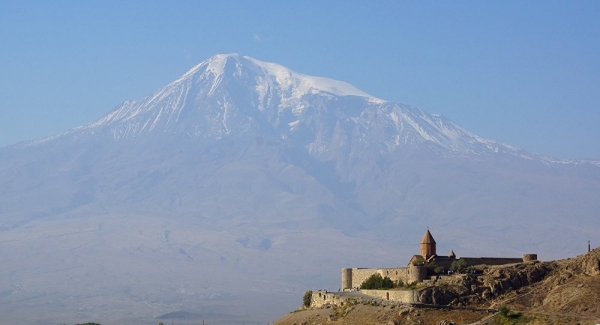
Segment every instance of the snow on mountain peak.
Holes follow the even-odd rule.
[[[323,92],[330,93],[337,96],[353,96],[366,97],[372,102],[384,103],[384,101],[358,89],[352,85],[344,82],[323,77],[308,76],[294,71],[278,64],[260,61],[245,55],[243,58],[251,62],[257,67],[261,69],[265,74],[274,77],[275,81],[284,89],[293,89],[294,97],[298,97],[304,94],[310,93]]]
[[[230,58],[235,60],[239,60],[239,56],[236,52],[231,54],[218,54],[213,56],[207,60],[202,63],[206,65],[205,71],[213,74],[216,76],[223,74],[225,70],[225,66]]]
[[[305,94],[322,93],[328,93],[337,96],[355,96],[367,98],[370,102],[379,103],[385,102],[384,100],[377,98],[363,91],[348,83],[323,77],[319,77],[311,76],[296,72],[279,64],[261,61],[248,56],[241,56],[236,53],[230,54],[217,54],[195,66],[187,72],[175,82],[179,82],[192,77],[198,73],[210,73],[216,78],[225,73],[225,67],[230,59],[235,61],[237,66],[253,71],[256,75],[256,89],[262,97],[267,89],[275,86],[281,89],[286,97],[282,100],[288,100],[294,98],[299,98]]]
[[[389,152],[399,147],[427,144],[448,152],[469,155],[507,153],[531,159],[537,156],[495,141],[481,138],[441,116],[427,113],[419,109],[378,99],[347,83],[327,78],[311,76],[296,72],[281,65],[235,54],[218,54],[198,64],[174,81],[150,95],[135,101],[127,101],[97,121],[62,134],[93,133],[100,128],[116,139],[134,137],[151,132],[158,134],[184,134],[191,137],[207,139],[219,139],[226,135],[256,132],[269,129],[283,139],[306,137],[300,142],[313,152],[329,153],[332,148],[356,145],[376,147]],[[54,137],[35,142],[40,143]]]
[[[225,135],[257,129],[257,123],[267,123],[284,138],[292,135],[301,126],[320,129],[309,146],[317,151],[329,151],[335,140],[327,135],[337,134],[349,141],[364,143],[374,141],[391,151],[400,146],[429,142],[456,152],[478,152],[482,145],[489,150],[493,142],[481,139],[440,116],[434,116],[417,109],[381,100],[370,95],[347,83],[327,78],[311,76],[296,72],[281,65],[234,54],[217,54],[195,66],[178,79],[149,96],[135,101],[128,101],[102,118],[83,128],[90,130],[104,128],[116,138],[127,138],[154,131],[162,133],[183,133],[201,138],[220,138]],[[337,97],[353,97],[342,106],[336,107],[323,106],[307,95],[324,96],[328,101]],[[339,119],[338,130],[332,130],[331,120],[322,116]],[[310,107],[321,112],[317,116],[311,111],[305,111]],[[389,134],[383,138],[376,135],[383,132]],[[381,117],[378,123],[371,119]],[[248,112],[253,107],[257,112]],[[372,137],[370,141],[364,142],[366,138]],[[258,113],[264,116],[257,119]],[[284,129],[281,125],[290,126]]]
[[[258,101],[253,103],[259,111],[263,112],[267,109],[274,110],[279,114],[286,109],[298,115],[306,106],[303,99],[305,95],[317,94],[327,96],[357,96],[372,104],[380,104],[385,102],[366,93],[347,83],[327,78],[310,76],[296,72],[278,64],[260,61],[247,56],[242,56],[235,54],[217,54],[195,66],[179,78],[151,95],[136,101],[127,101],[118,108],[91,125],[91,127],[117,126],[118,131],[114,131],[116,138],[151,130],[169,125],[171,130],[193,111],[192,115],[199,117],[199,110],[207,112],[208,116],[200,117],[203,120],[214,120],[224,128],[226,135],[232,130],[227,123],[229,115],[233,114],[228,108],[236,109],[232,97],[240,99],[240,94],[251,92]],[[192,121],[188,118],[186,123],[198,125],[199,120]],[[194,133],[206,132],[195,127]],[[125,121],[127,125],[116,125]]]

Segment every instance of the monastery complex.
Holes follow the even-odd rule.
[[[401,282],[405,284],[422,282],[429,279],[432,274],[431,270],[434,266],[440,273],[447,274],[451,268],[453,262],[457,261],[464,267],[479,265],[498,265],[518,263],[537,260],[537,254],[526,254],[521,258],[493,257],[465,257],[457,258],[453,250],[448,256],[441,256],[437,254],[436,242],[428,229],[420,242],[420,255],[415,255],[411,258],[406,267],[388,268],[343,268],[341,274],[341,287],[342,291],[358,289],[364,281],[374,274],[378,273],[383,277],[388,277],[395,283]]]

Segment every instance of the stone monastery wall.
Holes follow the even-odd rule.
[[[448,271],[455,261],[462,261],[464,266],[487,265],[498,265],[519,263],[537,260],[537,254],[524,254],[522,258],[481,257],[462,257],[457,259],[453,250],[449,256],[438,256],[436,253],[436,243],[428,229],[421,241],[421,255],[414,255],[410,262],[408,267],[388,268],[343,268],[341,274],[341,290],[353,289],[361,286],[363,282],[373,275],[378,273],[383,277],[389,277],[393,282],[397,282],[401,281],[406,284],[417,282],[421,282],[427,279],[427,267],[420,265],[421,266],[412,265],[417,261],[431,267],[437,267],[442,268],[444,272]]]
[[[344,293],[333,293],[319,290],[321,291],[314,291],[312,294],[310,307],[315,308],[320,308],[326,305],[335,305],[340,306],[349,301],[362,302],[382,299],[380,300],[381,304],[385,302],[411,304],[419,303],[419,296],[417,290],[360,290],[364,297],[350,296],[344,296]]]
[[[461,262],[462,266],[491,265],[499,265],[537,261],[537,254],[524,254],[522,258],[480,257],[462,257],[457,259],[453,250],[448,256],[437,256],[436,251],[436,243],[428,229],[420,243],[421,254],[412,256],[408,267],[388,268],[342,268],[341,273],[341,292],[335,293],[324,291],[312,292],[311,307],[319,307],[327,304],[340,305],[345,302],[368,299],[380,299],[382,303],[419,303],[418,290],[369,290],[361,289],[361,295],[351,291],[361,286],[364,281],[375,274],[390,278],[394,283],[401,282],[408,284],[426,281],[428,269],[424,265],[436,268],[441,268],[443,273],[451,269],[454,262]],[[412,264],[422,264],[417,266]]]
[[[484,265],[500,265],[516,263],[520,263],[524,262],[524,258],[508,258],[486,257],[461,257],[460,260],[465,260],[467,266]]]
[[[338,294],[332,293],[328,293],[327,291],[323,291],[319,290],[320,291],[314,291],[312,294],[310,307],[315,308],[319,308],[325,305],[334,305],[341,306],[345,301],[350,299],[347,297],[343,297]]]
[[[383,277],[389,277],[394,282],[401,281],[405,283],[421,282],[427,277],[427,270],[425,267],[417,266],[409,266],[411,267],[388,268],[346,268],[342,269],[342,276],[341,290],[360,287],[362,283],[374,274],[378,273]]]
[[[366,295],[382,299],[387,300],[409,304],[419,303],[419,296],[417,290],[361,290],[362,293]]]

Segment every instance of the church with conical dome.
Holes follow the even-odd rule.
[[[429,262],[436,261],[436,266],[441,267],[439,266],[449,269],[453,261],[456,260],[456,256],[453,250],[451,252],[448,256],[438,256],[436,250],[436,242],[428,228],[420,243],[420,255],[414,255],[409,262],[409,265],[423,265]],[[439,265],[440,262],[443,265]]]
[[[429,230],[428,228],[427,230],[421,241],[420,246],[421,256],[426,260],[432,256],[436,255],[436,243],[434,239]]]
[[[428,228],[420,242],[420,255],[413,255],[406,267],[388,268],[346,268],[342,269],[341,280],[341,290],[347,290],[358,289],[364,281],[374,274],[378,273],[383,277],[388,277],[395,283],[408,283],[422,282],[432,276],[437,276],[441,274],[449,274],[454,262],[459,260],[462,267],[466,267],[478,265],[499,265],[516,263],[520,263],[537,259],[537,254],[524,254],[522,258],[488,257],[465,257],[457,258],[453,249],[448,256],[441,256],[437,255],[437,244]]]

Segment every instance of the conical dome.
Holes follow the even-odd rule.
[[[436,255],[436,243],[429,230],[427,230],[421,241],[420,246],[421,254],[423,258],[427,259],[432,256]]]
[[[421,241],[421,244],[436,244],[436,243],[429,230],[430,229],[428,229],[423,237]]]

